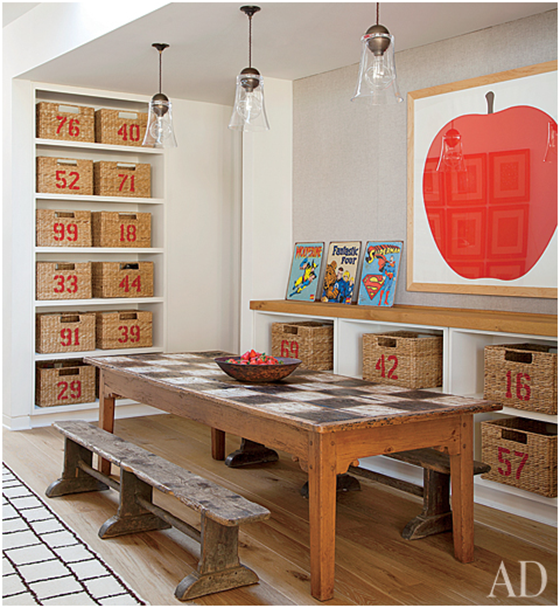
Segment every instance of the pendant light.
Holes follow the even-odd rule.
[[[442,138],[442,145],[439,160],[435,171],[445,171],[466,172],[462,144],[462,138],[460,132],[451,125]]]
[[[243,6],[239,9],[247,15],[249,22],[249,67],[243,69],[237,77],[235,100],[232,115],[228,127],[233,130],[248,131],[266,131],[270,129],[266,114],[264,100],[264,81],[258,70],[252,66],[252,18],[255,13],[261,10],[259,6]]]
[[[149,108],[148,122],[144,139],[141,145],[157,148],[168,148],[177,147],[177,143],[174,134],[172,116],[172,105],[167,96],[162,93],[162,52],[170,46],[165,43],[155,43],[151,45],[159,51],[159,93],[155,94],[150,101]]]
[[[386,27],[379,24],[379,3],[377,3],[377,15],[376,24],[369,28],[362,38],[362,53],[357,86],[352,101],[366,102],[370,105],[382,105],[402,102],[403,100],[398,90],[394,54],[394,39]]]

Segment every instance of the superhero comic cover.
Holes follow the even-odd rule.
[[[403,241],[368,241],[366,246],[359,289],[358,304],[362,305],[383,306],[393,306],[403,245]]]
[[[352,303],[354,292],[354,287],[360,255],[361,246],[361,242],[331,242],[329,246],[321,293],[321,302],[334,302],[348,304]]]
[[[324,243],[319,242],[317,243],[295,243],[291,269],[288,282],[288,286],[286,299],[290,300],[311,301],[315,301],[324,251]]]

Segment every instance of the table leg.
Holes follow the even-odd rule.
[[[212,455],[212,459],[224,461],[225,457],[225,432],[215,428],[211,428]]]
[[[474,558],[474,514],[473,509],[474,495],[473,472],[473,415],[461,416],[459,439],[459,454],[450,454],[452,497],[453,528],[454,550],[456,559],[464,563],[472,562]]]
[[[114,432],[114,422],[115,396],[107,391],[104,382],[103,371],[100,372],[99,387],[99,420],[98,427],[106,431],[112,433]],[[111,467],[110,461],[101,458],[99,469],[104,475],[110,475]]]
[[[311,594],[320,601],[330,600],[334,594],[335,552],[336,489],[336,468],[334,447],[328,435],[317,434],[311,437],[309,453],[309,510],[310,542]]]

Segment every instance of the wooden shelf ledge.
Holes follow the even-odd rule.
[[[557,337],[557,316],[550,314],[523,313],[470,309],[431,307],[400,305],[386,308],[328,303],[315,303],[281,300],[258,300],[250,302],[250,308],[255,311],[296,315],[325,317],[417,325],[423,325],[531,335],[549,337]]]

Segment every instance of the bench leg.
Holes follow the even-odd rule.
[[[152,486],[139,479],[132,473],[128,472],[121,468],[120,483],[120,503],[117,515],[112,517],[103,524],[98,533],[99,537],[103,539],[129,534],[171,528],[169,524],[139,505],[136,500],[137,496],[150,503],[152,502]]]
[[[419,539],[431,535],[452,530],[452,514],[450,506],[450,476],[446,474],[426,469],[424,470],[423,510],[420,515],[411,520],[404,528],[402,534],[403,538],[410,540]]]
[[[64,461],[62,477],[50,484],[46,491],[46,496],[52,498],[70,494],[85,492],[109,490],[109,487],[88,474],[79,467],[79,461],[83,462],[91,467],[92,463],[92,452],[86,448],[78,444],[67,437],[65,439]]]
[[[259,579],[256,573],[239,562],[238,551],[238,526],[229,527],[224,526],[210,519],[203,514],[202,518],[201,539],[201,553],[197,571],[186,577],[180,582],[175,591],[175,597],[180,600],[188,600],[209,594],[257,583]]]
[[[279,458],[277,452],[259,443],[243,438],[239,449],[229,454],[225,461],[226,465],[231,468],[235,468],[250,465],[277,462]]]

